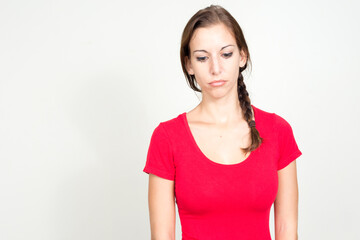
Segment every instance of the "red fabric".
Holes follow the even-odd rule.
[[[182,235],[183,240],[195,239],[200,240],[232,240],[236,239],[247,240],[266,240],[271,239],[269,228],[269,216],[271,207],[276,197],[278,189],[278,178],[277,171],[285,167],[302,154],[296,143],[291,126],[285,119],[274,113],[270,113],[257,108],[252,105],[254,112],[257,129],[264,140],[260,147],[255,150],[242,162],[235,164],[227,165],[214,162],[205,156],[195,142],[187,121],[185,112],[170,120],[160,123],[152,133],[145,166],[142,172],[151,173],[166,179],[175,181],[175,197],[181,223]]]

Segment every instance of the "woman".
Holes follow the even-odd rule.
[[[270,208],[274,202],[275,232],[275,239],[297,240],[298,191],[296,169],[296,159],[302,154],[296,143],[291,126],[285,119],[274,113],[267,112],[251,105],[242,74],[250,61],[249,51],[241,29],[235,19],[222,7],[212,5],[197,12],[188,22],[183,32],[180,52],[183,71],[191,88],[202,93],[202,101],[192,110],[181,114],[174,118],[160,123],[153,132],[150,143],[145,167],[143,171],[149,174],[149,189],[148,197],[151,232],[151,239],[175,239],[175,202],[178,207],[183,239],[211,240],[216,239],[243,239],[260,240],[271,239],[269,228],[269,218]]]

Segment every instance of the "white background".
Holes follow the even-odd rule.
[[[77,0],[48,1],[2,0],[0,4],[0,239],[8,240],[23,239],[31,240],[48,239],[150,239],[150,230],[147,200],[148,175],[142,172],[152,131],[160,121],[165,121],[193,108],[199,103],[198,97],[188,86],[182,72],[179,57],[180,37],[185,24],[196,11],[213,3],[222,5],[238,20],[248,44],[253,64],[252,71],[245,79],[252,103],[258,108],[281,115],[291,124],[298,145],[303,154],[297,161],[299,188],[299,239],[360,239],[359,224],[360,181],[358,176],[360,164],[359,149],[360,120],[359,95],[360,32],[359,1],[341,1],[310,0],[300,1],[160,1],[123,1]],[[181,226],[177,215],[176,239],[181,239]],[[270,213],[270,229],[273,237],[273,212]]]

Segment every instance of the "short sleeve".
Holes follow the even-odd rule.
[[[279,149],[279,153],[278,164],[277,170],[280,170],[284,168],[297,158],[302,155],[302,153],[299,149],[294,136],[292,128],[288,122],[283,118],[278,115],[275,114],[277,118],[277,123],[276,127],[278,132]]]
[[[175,176],[175,168],[173,158],[173,153],[169,138],[166,131],[161,122],[155,129],[152,134],[149,146],[147,153],[146,163],[143,172],[147,173],[147,174],[151,173],[163,178],[170,180],[174,180]]]

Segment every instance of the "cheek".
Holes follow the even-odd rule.
[[[202,63],[200,64],[198,63],[193,65],[193,69],[195,76],[198,81],[202,81],[200,80],[206,78],[207,75],[208,77],[209,68],[207,64],[208,63]]]
[[[233,74],[237,76],[239,72],[239,66],[237,63],[233,65]]]
[[[231,76],[237,76],[237,75],[239,71],[239,63],[238,61],[234,59],[235,60],[227,62],[223,65],[225,66],[224,69],[226,73],[226,75]]]

